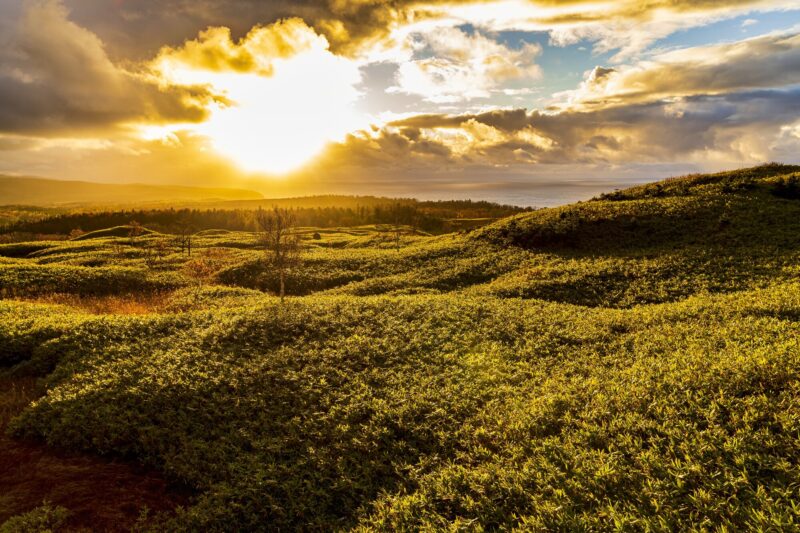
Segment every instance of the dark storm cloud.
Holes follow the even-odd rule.
[[[126,121],[171,122],[191,122],[201,120],[206,114],[203,104],[211,98],[205,89],[168,86],[161,85],[143,72],[130,72],[111,62],[105,52],[103,44],[94,34],[68,20],[65,8],[57,1],[27,2],[14,26],[6,36],[0,56],[0,132],[59,134],[88,130],[99,131]]]
[[[410,16],[401,6],[406,2],[351,2],[335,0],[327,1],[303,0],[294,2],[253,0],[121,0],[114,2],[106,0],[66,0],[75,20],[87,26],[103,38],[114,55],[144,59],[153,55],[164,45],[176,46],[210,26],[223,26],[231,29],[234,37],[244,36],[253,26],[269,24],[283,18],[300,17],[324,34],[336,49],[345,51],[365,39],[382,37],[395,24]]]

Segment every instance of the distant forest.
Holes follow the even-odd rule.
[[[473,226],[531,209],[479,201],[435,201],[397,200],[362,197],[356,200],[367,200],[362,204],[352,204],[353,199],[348,199],[349,206],[308,207],[309,199],[297,199],[300,206],[286,200],[273,202],[294,211],[298,226],[327,228],[360,226],[374,224],[386,224],[410,226],[431,233],[443,233]],[[255,213],[258,207],[270,208],[274,204],[268,201],[250,204],[247,208],[208,208],[196,207],[159,209],[130,209],[64,213],[35,220],[20,220],[2,227],[2,233],[15,233],[64,235],[77,230],[87,232],[125,224],[135,221],[150,229],[166,233],[184,232],[188,227],[193,231],[216,229],[247,231],[256,231]]]

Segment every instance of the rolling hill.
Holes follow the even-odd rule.
[[[197,233],[192,257],[175,244],[173,236],[153,231],[136,236],[120,226],[75,239],[0,245],[0,379],[40,379],[39,400],[25,403],[8,426],[15,439],[148,466],[191,492],[188,504],[138,524],[153,531],[310,530],[365,531],[559,531],[796,530],[800,522],[800,213],[800,167],[770,165],[719,174],[688,176],[611,193],[586,202],[519,214],[476,229],[434,237],[406,228],[399,245],[383,227],[300,228],[302,259],[289,273],[287,302],[274,297],[278,276],[266,263],[255,233],[211,229]],[[65,525],[74,500],[49,498]],[[0,493],[23,490],[0,483]]]

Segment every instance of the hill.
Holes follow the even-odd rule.
[[[253,191],[238,189],[187,187],[167,185],[117,184],[47,179],[43,178],[6,176],[0,176],[0,205],[58,206],[71,205],[133,205],[146,203],[183,202],[206,200],[256,200],[262,198],[261,194]]]
[[[8,427],[15,440],[143,464],[190,491],[187,505],[147,520],[153,531],[309,530],[366,531],[512,530],[554,531],[796,530],[800,522],[800,335],[800,167],[769,165],[731,172],[679,178],[607,194],[587,202],[517,214],[475,229],[433,237],[405,226],[398,242],[395,227],[296,228],[302,247],[299,263],[288,273],[286,303],[273,296],[278,281],[253,232],[217,229],[196,233],[191,256],[170,233],[112,227],[75,240],[0,244],[0,380],[41,378],[38,402],[24,401]],[[40,509],[69,525],[68,510],[87,506],[52,490],[38,495],[60,510]],[[20,489],[0,481],[0,491],[21,502]]]

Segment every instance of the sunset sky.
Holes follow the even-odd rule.
[[[294,2],[247,0],[0,0],[0,173],[100,181],[246,187],[274,196],[335,192],[443,198],[483,198],[521,204],[547,205],[589,197],[600,191],[675,174],[737,167],[769,161],[800,162],[800,4],[795,0],[649,0],[645,1],[521,0],[471,2],[339,0]]]

